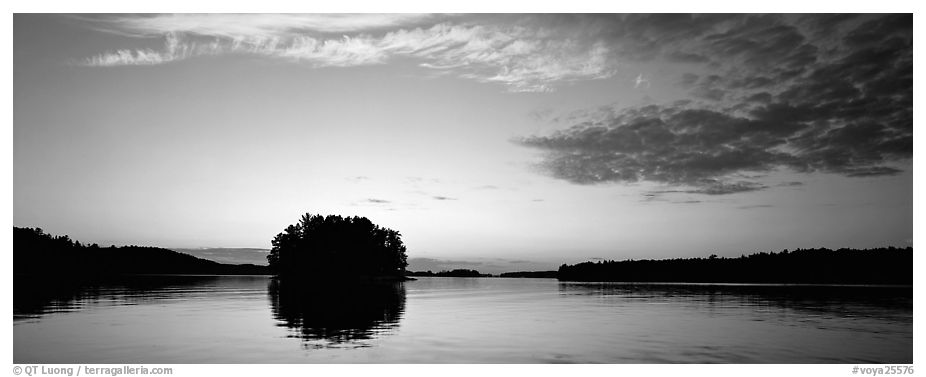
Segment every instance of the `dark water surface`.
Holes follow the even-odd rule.
[[[20,279],[14,280],[14,363],[543,363],[556,362],[585,363],[912,363],[913,302],[912,287],[881,287],[574,283],[545,279],[462,278],[423,277],[416,281],[382,285],[350,286],[335,282],[306,286],[260,276],[149,276],[90,283],[58,285]]]

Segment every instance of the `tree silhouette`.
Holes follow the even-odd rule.
[[[85,245],[66,236],[54,236],[46,233],[40,228],[13,228],[13,255],[15,275],[37,275],[47,277],[90,277],[119,274],[267,274],[267,267],[246,264],[240,265],[223,264],[166,249],[153,247],[129,246],[100,248],[97,244]]]
[[[365,217],[343,217],[339,215],[322,216],[305,213],[297,224],[290,225],[274,237],[271,251],[267,258],[272,271],[281,276],[298,277],[360,276],[369,277],[400,277],[404,275],[407,264],[406,248],[398,231],[378,226]]]
[[[438,277],[491,277],[491,274],[483,274],[476,270],[464,269],[455,269],[450,271],[446,271],[446,270],[435,273],[429,270],[425,272],[407,272],[407,276]]]
[[[726,283],[796,283],[819,284],[913,284],[913,247],[900,248],[885,247],[861,250],[844,248],[833,250],[824,248],[787,250],[778,253],[764,252],[732,258],[722,257],[712,254],[707,258],[684,258],[657,260],[636,260],[585,262],[572,265],[562,265],[557,272],[557,279],[567,281],[673,282]]]

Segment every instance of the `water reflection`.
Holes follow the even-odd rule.
[[[268,290],[274,317],[281,325],[293,330],[294,336],[303,338],[305,348],[357,348],[370,346],[369,341],[398,327],[402,315],[405,309],[406,292],[403,283],[368,283],[362,284],[352,283],[310,283],[280,279],[272,279],[268,286]]]
[[[31,276],[15,276],[13,285],[14,295],[14,320],[36,318],[53,313],[77,311],[89,306],[105,304],[122,305],[133,305],[165,299],[182,299],[202,292],[204,288],[216,285],[217,276],[169,275],[135,275],[103,278],[55,278]]]
[[[835,315],[858,316],[872,315],[881,316],[891,312],[894,320],[912,319],[913,301],[913,286],[849,286],[827,285],[773,285],[733,284],[686,284],[664,283],[583,283],[561,282],[559,286],[559,293],[565,295],[588,295],[597,296],[604,300],[684,303],[690,306],[704,306],[708,308],[741,307],[786,309],[796,311]]]
[[[329,281],[308,285],[261,276],[139,276],[112,281],[54,282],[41,279],[14,279],[14,360],[18,363],[297,363],[309,362],[420,363],[520,363],[543,362],[619,363],[908,363],[913,361],[912,288],[625,284],[567,283],[549,279],[429,278],[398,284],[351,286]]]

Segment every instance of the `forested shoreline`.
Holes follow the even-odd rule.
[[[852,249],[844,248],[833,250],[824,248],[787,250],[779,252],[763,252],[732,258],[713,255],[706,258],[687,258],[683,259],[604,261],[579,263],[574,265],[563,264],[558,270],[557,279],[564,281],[668,282],[714,283],[763,283],[810,284],[913,284],[913,247],[902,248],[887,247],[868,249]]]
[[[248,274],[321,277],[370,278],[401,280],[404,276],[433,277],[494,277],[474,270],[458,269],[447,271],[405,271],[406,261],[405,249],[398,232],[377,226],[364,217],[312,216],[307,214],[296,226],[291,226],[274,239],[274,248],[269,257],[270,266],[247,264],[224,264],[161,248],[139,246],[101,247],[95,244],[85,245],[66,236],[53,236],[38,228],[14,228],[14,275],[69,277],[95,277],[125,274],[184,274],[227,275]],[[562,264],[557,271],[526,271],[501,273],[498,278],[555,278],[561,281],[604,282],[755,283],[802,284],[885,284],[910,285],[913,281],[913,248],[884,247],[869,249],[802,249],[755,253],[738,257],[679,258],[656,260],[590,261],[572,265]],[[343,245],[337,242],[358,235],[372,235]]]
[[[140,246],[101,247],[96,244],[85,245],[78,241],[72,240],[67,236],[54,236],[46,233],[40,228],[13,228],[13,262],[15,275],[37,275],[55,277],[99,277],[123,274],[199,274],[220,275],[269,274],[269,269],[265,266],[250,264],[224,264],[163,248]]]

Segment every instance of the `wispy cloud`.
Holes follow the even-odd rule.
[[[95,21],[98,29],[130,36],[160,36],[166,40],[162,50],[142,49],[123,49],[102,53],[84,60],[82,64],[90,66],[150,65],[167,63],[204,55],[249,54],[288,60],[317,67],[344,67],[383,64],[397,57],[408,57],[420,60],[420,67],[482,82],[504,84],[510,91],[541,92],[554,90],[556,85],[563,82],[611,77],[616,71],[616,63],[612,51],[603,39],[590,36],[575,36],[552,33],[543,25],[518,25],[441,22],[427,27],[398,27],[431,20],[434,16],[416,15],[197,15],[120,16]],[[345,32],[341,35],[330,35],[334,32]]]
[[[736,207],[739,209],[747,209],[766,208],[771,208],[775,207],[773,205],[765,204],[760,204],[756,205],[748,205]]]
[[[175,60],[176,58],[158,51],[147,49],[141,50],[118,50],[94,56],[85,60],[84,64],[90,66],[99,66],[103,67],[132,65],[152,65],[161,64]]]
[[[168,33],[164,36],[165,40],[164,46],[162,50],[144,49],[123,49],[96,55],[85,60],[81,63],[88,66],[99,66],[103,67],[133,65],[153,65],[162,64],[191,57],[197,55],[208,55],[220,52],[220,47],[216,44],[192,44],[182,43],[175,33]]]
[[[427,14],[203,14],[168,14],[111,16],[103,17],[81,17],[85,20],[94,22],[101,30],[137,36],[149,36],[180,32],[212,37],[223,37],[231,39],[258,38],[269,38],[310,32],[319,33],[336,33],[365,31],[374,29],[395,27],[423,22],[436,16]]]

